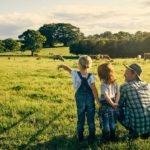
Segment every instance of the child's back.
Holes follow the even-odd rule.
[[[78,62],[79,68],[80,71],[72,70],[67,66],[63,65],[60,65],[59,68],[63,68],[68,71],[72,75],[73,83],[75,91],[75,96],[77,108],[78,122],[77,121],[78,136],[80,141],[84,140],[83,139],[83,136],[85,120],[85,115],[87,118],[87,120],[89,128],[89,141],[94,140],[95,134],[95,125],[94,121],[95,111],[95,104],[94,100],[95,98],[99,106],[100,106],[97,89],[96,90],[95,81],[96,80],[95,76],[89,73],[88,74],[88,69],[91,67],[92,61],[90,57],[86,55],[80,57]]]

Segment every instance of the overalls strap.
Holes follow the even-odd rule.
[[[82,77],[81,73],[79,71],[77,72],[81,80],[85,79],[86,78]],[[86,79],[88,80],[92,74],[90,73],[89,73],[87,78]]]

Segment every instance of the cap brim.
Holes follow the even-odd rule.
[[[141,81],[142,80],[140,76],[137,74],[135,70],[128,66],[124,64],[124,66],[128,69],[133,70],[136,74],[139,80]]]

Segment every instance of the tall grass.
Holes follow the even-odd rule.
[[[126,136],[128,132],[118,123],[117,126],[117,142],[104,143],[101,138],[101,131],[99,127],[98,109],[95,117],[96,123],[96,133],[97,139],[93,145],[88,145],[87,139],[80,145],[77,140],[76,127],[77,118],[76,117],[76,107],[74,97],[74,92],[70,75],[66,72],[62,70],[57,71],[57,65],[62,63],[59,61],[54,61],[51,59],[44,59],[36,60],[36,58],[20,57],[8,60],[7,56],[0,59],[0,149],[40,149],[59,150],[94,149],[117,150],[125,149],[128,150],[136,150],[140,149],[144,150],[148,150],[150,146],[150,139],[145,140],[139,139],[132,141],[127,140]],[[120,84],[124,82],[123,74],[125,69],[123,64],[139,63],[143,69],[142,79],[150,82],[150,61],[131,59],[114,59],[113,64],[115,68],[118,82]],[[50,50],[57,54],[68,55],[68,48],[60,48],[58,49],[51,49],[43,51],[39,54],[46,55]],[[97,66],[105,61],[103,59],[99,61],[94,61],[92,71],[97,77],[96,85],[99,91],[99,80],[97,76]],[[63,63],[69,65],[72,69],[77,69],[77,60],[68,59]],[[88,135],[87,124],[85,127],[85,135]]]

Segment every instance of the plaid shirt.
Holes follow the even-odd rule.
[[[124,108],[124,118],[121,123],[126,127],[133,130],[136,134],[141,135],[150,132],[150,85],[147,83],[143,81],[133,81],[123,84],[120,88],[120,95],[119,106],[121,109]]]

